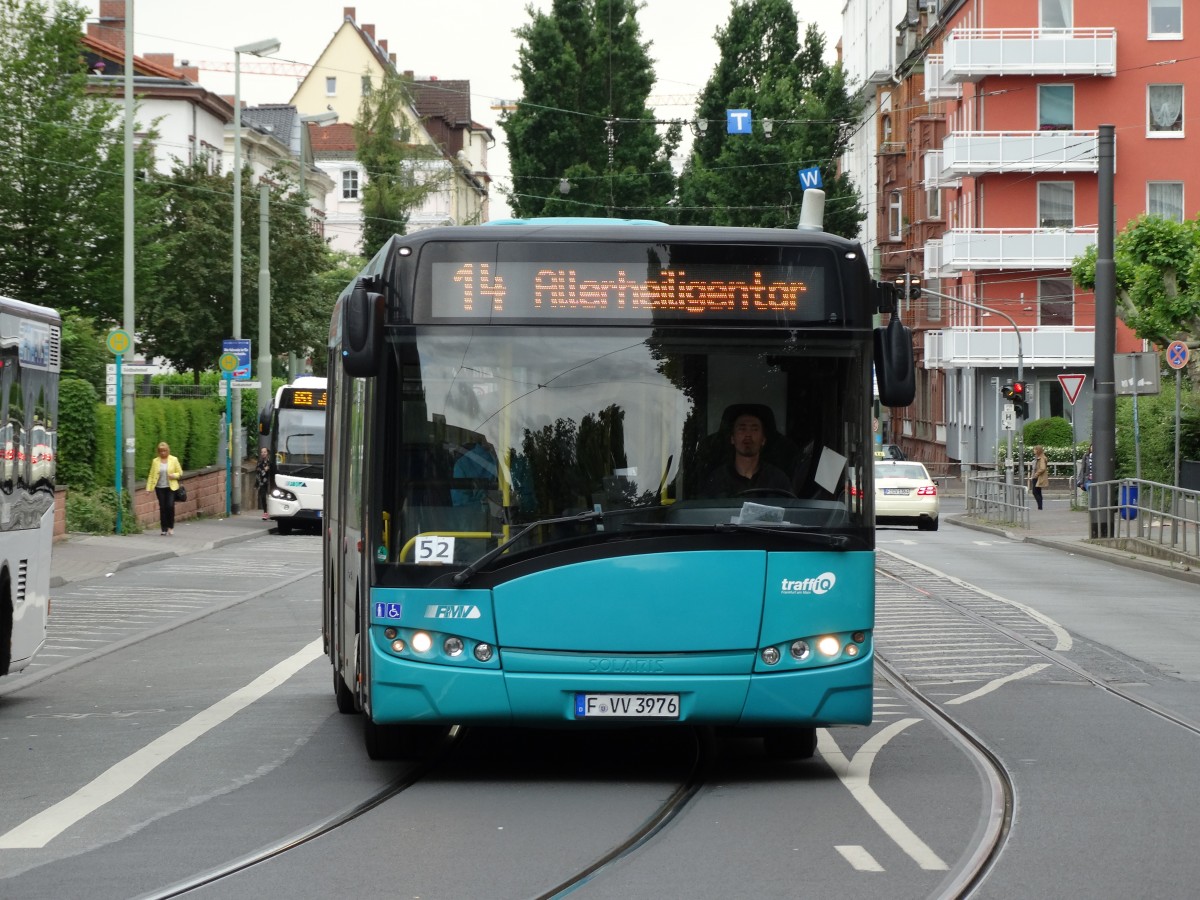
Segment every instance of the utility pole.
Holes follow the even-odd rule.
[[[258,354],[257,367],[260,386],[258,390],[258,408],[260,420],[273,398],[270,335],[271,324],[270,303],[269,232],[269,184],[265,181],[260,183],[259,222],[260,256],[258,279]]]
[[[124,91],[124,122],[123,277],[123,327],[130,338],[127,359],[133,361],[136,342],[135,313],[135,245],[134,114],[135,105],[134,88],[134,0],[125,0]],[[134,379],[127,376],[122,379],[122,395],[116,399],[121,405],[122,417],[127,426],[124,446],[116,451],[123,454],[125,487],[132,505],[136,487],[136,432],[134,410]]]
[[[1098,233],[1095,281],[1095,332],[1093,402],[1093,461],[1095,482],[1109,484],[1106,497],[1097,488],[1089,491],[1090,537],[1095,538],[1110,537],[1113,500],[1111,483],[1115,477],[1115,309],[1116,305],[1114,176],[1115,126],[1109,124],[1099,126],[1098,155]]]

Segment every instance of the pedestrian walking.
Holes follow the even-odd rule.
[[[1031,478],[1031,489],[1039,511],[1043,509],[1043,488],[1048,487],[1048,464],[1044,449],[1040,444],[1034,447],[1034,466]]]
[[[267,507],[267,497],[270,486],[271,469],[269,449],[266,445],[259,448],[259,454],[256,466],[256,483],[258,494],[259,507],[262,513],[262,520],[268,520]]]
[[[151,463],[147,479],[146,490],[155,492],[159,507],[161,532],[163,536],[173,535],[176,493],[179,488],[179,480],[182,476],[182,470],[179,460],[170,453],[169,445],[165,442],[160,442],[157,446],[157,454]]]

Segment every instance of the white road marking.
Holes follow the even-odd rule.
[[[29,819],[0,836],[0,849],[39,849],[67,829],[134,786],[158,766],[212,729],[284,683],[309,663],[323,654],[322,639],[318,638],[244,687],[224,698],[113,766],[70,796]]]
[[[961,704],[985,695],[1006,684],[1034,674],[1049,667],[1048,663],[1032,665],[1020,671],[994,680],[974,691],[946,701],[946,705]]]
[[[856,871],[883,872],[884,868],[879,864],[865,848],[857,845],[834,845],[836,849]]]
[[[876,756],[887,742],[911,725],[923,720],[914,718],[907,718],[891,724],[876,734],[863,745],[850,761],[846,758],[827,729],[818,729],[818,748],[822,756],[862,808],[897,845],[924,870],[946,871],[948,865],[910,829],[871,788],[869,782],[870,770]]]

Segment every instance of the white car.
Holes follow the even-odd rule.
[[[913,461],[876,460],[874,467],[875,518],[877,523],[915,524],[919,530],[937,531],[939,518],[939,499],[937,486],[921,463]]]

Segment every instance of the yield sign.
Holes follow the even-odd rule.
[[[1083,374],[1058,374],[1058,379],[1070,404],[1074,405],[1079,395],[1087,376]]]

